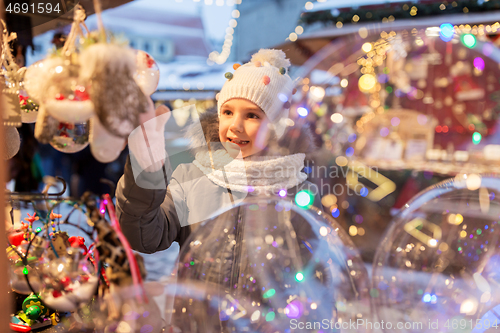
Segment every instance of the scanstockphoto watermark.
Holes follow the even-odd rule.
[[[270,179],[282,178],[291,174],[296,174],[299,172],[303,172],[307,174],[309,179],[321,179],[325,180],[346,178],[354,173],[358,176],[369,179],[377,177],[379,174],[377,167],[371,167],[357,168],[354,170],[346,166],[342,167],[335,165],[311,165],[308,160],[302,169],[296,169],[292,166],[283,165],[273,166],[267,166],[261,169],[257,169],[247,170],[247,172],[251,172],[254,177],[260,177]]]
[[[343,321],[337,321],[326,319],[319,321],[299,321],[293,318],[290,322],[290,329],[311,330],[341,330],[356,331],[364,329],[365,330],[388,330],[395,329],[402,330],[400,329],[412,330],[423,330],[424,326],[427,326],[427,323],[419,322],[393,322],[377,321],[373,321],[362,319]]]

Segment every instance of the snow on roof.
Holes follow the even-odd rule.
[[[185,14],[194,15],[198,16],[199,14],[197,6],[186,6],[186,3],[184,3],[172,0],[136,0],[118,7],[121,8],[129,8],[135,10],[140,8],[144,8],[151,9],[162,12],[168,11],[169,12],[173,12],[177,14]]]
[[[204,38],[204,33],[203,29],[185,27],[177,26],[166,20],[164,23],[156,22],[148,22],[144,24],[146,20],[139,17],[135,18],[130,18],[114,17],[105,12],[102,15],[105,27],[107,29],[117,32],[125,33],[131,35],[137,35],[151,37],[166,37],[178,35],[188,37],[195,37]],[[86,22],[89,29],[93,30],[97,29],[97,25],[95,17],[90,17]]]
[[[174,43],[174,51],[176,55],[192,55],[208,57],[210,50],[206,42],[206,36],[202,20],[198,12],[191,10],[195,7],[189,6],[180,7],[184,9],[177,13],[177,6],[172,6],[174,2],[166,1],[163,5],[159,4],[157,8],[153,7],[154,1],[150,0],[132,1],[122,6],[107,10],[102,13],[102,17],[105,28],[110,30],[117,34],[124,34],[127,38],[136,37],[145,38],[168,39]],[[92,15],[85,21],[90,30],[98,29],[95,15]],[[184,7],[191,9],[187,11]]]
[[[206,58],[202,57],[179,57],[169,63],[158,63],[160,70],[160,78],[158,90],[210,90],[217,91],[221,89],[226,80],[224,74],[232,69],[232,64],[227,63],[222,65],[215,65],[209,66],[206,62]]]

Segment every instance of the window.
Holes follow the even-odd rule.
[[[144,45],[144,50],[145,52],[149,52],[150,48],[150,46],[148,42],[145,42]]]
[[[160,54],[164,54],[165,52],[165,48],[163,43],[162,42],[159,46],[159,52]]]

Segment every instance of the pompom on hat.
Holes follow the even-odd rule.
[[[235,70],[234,73],[226,73],[227,80],[218,95],[218,113],[220,118],[221,108],[224,103],[232,99],[241,98],[251,101],[263,110],[274,126],[275,131],[278,137],[282,135],[286,127],[285,121],[288,117],[290,111],[285,107],[290,105],[289,101],[291,97],[294,83],[288,74],[288,69],[290,66],[290,62],[283,51],[272,49],[262,49],[251,57],[251,61],[241,66],[234,66]]]

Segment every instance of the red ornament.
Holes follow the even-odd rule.
[[[145,55],[146,57],[146,64],[148,68],[152,68],[154,66],[155,62],[150,55],[146,53]]]
[[[14,246],[19,246],[24,239],[24,232],[15,232],[9,234],[8,237],[10,244]]]
[[[69,286],[71,282],[70,278],[69,277],[65,277],[60,280],[61,283],[65,288]]]
[[[83,86],[77,86],[74,93],[75,97],[76,100],[81,101],[85,101],[90,99],[89,95],[87,92],[85,87]]]
[[[59,126],[59,130],[66,129],[70,130],[74,129],[74,124],[70,123],[60,123]],[[52,215],[51,219],[58,218],[62,217],[62,215],[58,214],[54,214],[56,215]]]
[[[27,104],[27,100],[28,98],[26,95],[26,97],[22,95],[19,95],[20,104],[23,106]]]
[[[86,255],[88,250],[84,243],[86,243],[85,242],[84,238],[80,236],[76,237],[77,236],[73,236],[68,239],[72,247],[78,248],[78,247],[84,250],[83,256],[84,255]]]
[[[63,295],[62,294],[60,291],[56,290],[55,289],[52,293],[52,296],[55,298],[57,298]]]
[[[58,100],[64,100],[65,98],[63,95],[58,93],[57,95],[56,93],[55,99]]]

